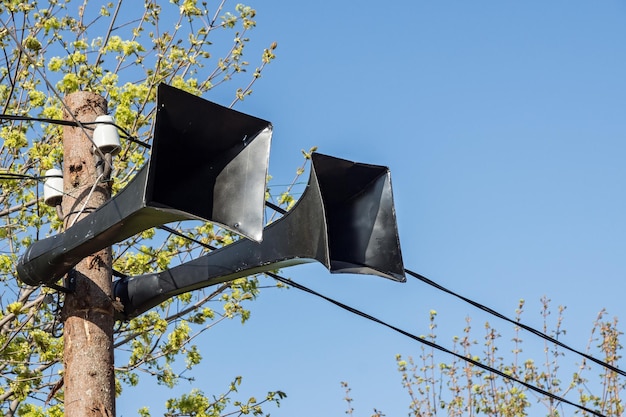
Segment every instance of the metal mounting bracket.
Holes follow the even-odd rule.
[[[75,293],[76,289],[76,269],[71,269],[66,275],[63,280],[65,284],[62,286],[52,283],[45,285],[58,291],[66,294]]]

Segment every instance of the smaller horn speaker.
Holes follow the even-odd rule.
[[[125,319],[134,317],[176,295],[219,283],[254,274],[303,263],[317,261],[323,264],[333,273],[371,274],[397,281],[404,282],[405,278],[392,193],[390,173],[387,167],[357,163],[314,152],[308,186],[300,199],[288,213],[264,229],[263,242],[241,240],[186,263],[158,273],[122,278],[114,283],[114,295],[125,307],[118,318]]]
[[[262,239],[265,191],[272,127],[267,121],[226,108],[165,84],[160,84],[157,93],[156,116],[150,160],[127,186],[112,199],[62,233],[34,243],[25,252],[17,265],[18,278],[27,285],[52,284],[64,275],[84,257],[149,228],[177,220],[196,219],[213,222],[255,241]]]

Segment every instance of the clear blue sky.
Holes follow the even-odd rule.
[[[520,298],[528,301],[524,322],[541,329],[540,298],[547,295],[555,308],[564,304],[567,333],[561,341],[584,350],[597,312],[605,306],[610,316],[624,316],[624,282],[626,275],[626,3],[619,1],[393,1],[250,2],[257,10],[258,27],[249,33],[258,49],[278,41],[277,60],[269,66],[250,97],[236,109],[270,120],[275,127],[269,167],[275,184],[288,184],[301,160],[300,150],[316,145],[322,153],[390,167],[405,266],[473,299],[512,316]],[[251,305],[252,319],[243,326],[234,321],[206,332],[198,342],[205,360],[193,386],[207,393],[219,393],[235,375],[243,375],[242,397],[279,389],[289,396],[271,416],[344,416],[342,380],[350,383],[356,416],[371,416],[374,406],[389,416],[406,415],[410,397],[402,390],[393,355],[419,356],[421,345],[307,294],[292,290],[267,290]],[[319,264],[283,270],[285,276],[418,335],[428,333],[429,310],[438,311],[439,344],[451,348],[451,336],[461,334],[467,316],[472,316],[476,339],[481,340],[486,319],[504,332],[509,326],[410,278],[405,285],[370,276],[331,275]],[[146,376],[138,390],[127,389],[118,402],[118,416],[130,416],[149,399],[154,416],[173,392],[150,385]],[[541,352],[543,341],[524,334],[526,355]],[[227,105],[233,96],[216,94],[207,98]],[[567,355],[563,364],[580,362],[575,356]],[[442,354],[437,361],[451,361]],[[183,383],[181,392],[193,387]]]

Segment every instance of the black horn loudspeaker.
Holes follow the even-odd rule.
[[[240,240],[206,255],[164,271],[145,275],[123,278],[114,283],[114,295],[125,306],[118,318],[125,319],[134,317],[176,295],[215,284],[254,274],[312,261],[323,263],[333,273],[371,274],[402,282],[405,278],[396,221],[389,170],[385,167],[351,162],[314,152],[308,186],[300,199],[287,214],[264,229],[262,242]]]
[[[226,108],[165,84],[158,86],[156,116],[150,160],[127,186],[111,200],[62,233],[31,244],[19,262],[17,268],[19,280],[29,285],[53,284],[86,256],[149,228],[177,220],[196,219],[213,222],[255,241],[262,239],[265,189],[272,129],[270,122]]]

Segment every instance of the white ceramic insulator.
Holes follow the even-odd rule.
[[[45,175],[46,179],[44,183],[44,201],[47,205],[52,206],[56,206],[60,204],[62,199],[63,193],[63,172],[59,169],[51,169],[46,171]]]
[[[121,149],[119,133],[117,127],[109,123],[114,123],[113,117],[108,115],[101,115],[96,118],[95,122],[108,122],[106,123],[100,123],[96,125],[93,135],[93,140],[96,146],[104,153],[109,153],[112,155],[116,155]]]

